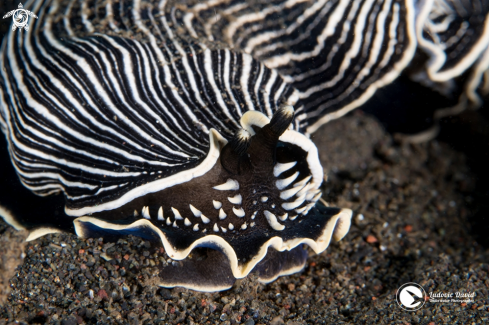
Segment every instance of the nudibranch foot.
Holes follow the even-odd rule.
[[[206,248],[197,248],[192,251],[191,257],[184,260],[173,263],[164,267],[159,266],[159,278],[158,285],[166,288],[183,287],[198,291],[210,292],[226,290],[231,288],[237,279],[234,277],[229,265],[229,261],[225,255],[218,251]],[[264,283],[268,283],[273,281],[279,277],[295,273],[303,269],[305,265],[308,254],[307,249],[301,245],[289,251],[280,252],[270,247],[264,259],[257,264],[252,272],[256,274],[259,282]]]
[[[149,220],[143,218],[130,224],[110,222],[90,217],[79,217],[74,221],[76,233],[81,237],[112,237],[134,235],[153,241],[161,241],[167,255],[176,262],[160,267],[158,285],[169,288],[179,286],[194,290],[208,292],[225,290],[231,288],[236,279],[243,278],[252,272],[257,272],[259,282],[268,283],[280,276],[292,274],[301,271],[305,264],[307,256],[304,244],[312,248],[318,254],[326,249],[332,239],[339,241],[346,235],[350,226],[351,210],[326,207],[319,201],[303,220],[298,220],[297,226],[284,229],[278,236],[271,230],[264,233],[249,232],[244,236],[236,235],[224,238],[219,235],[196,233],[189,237],[181,228],[169,227],[157,227]]]

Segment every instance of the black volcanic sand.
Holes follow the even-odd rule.
[[[351,208],[354,212],[351,230],[341,242],[333,244],[322,254],[310,257],[304,272],[280,278],[269,285],[259,284],[253,276],[239,281],[230,291],[215,293],[201,293],[179,288],[165,289],[154,286],[156,265],[169,262],[161,247],[134,237],[128,237],[112,243],[97,238],[85,240],[66,234],[50,235],[27,244],[24,261],[10,281],[12,289],[6,304],[0,307],[0,324],[39,324],[348,324],[489,324],[489,251],[478,244],[472,236],[467,220],[473,212],[473,192],[477,178],[470,174],[464,155],[437,141],[419,145],[396,144],[381,129],[378,123],[359,112],[328,124],[314,135],[329,180],[324,186],[324,198],[335,206]],[[474,303],[427,303],[421,310],[414,312],[402,311],[394,299],[398,287],[407,282],[418,282],[429,292],[475,292]],[[12,230],[1,223],[0,228],[1,238],[11,235]]]

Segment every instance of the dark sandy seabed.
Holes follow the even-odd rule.
[[[158,264],[169,262],[161,247],[134,237],[127,237],[115,243],[97,239],[83,240],[68,234],[50,235],[26,244],[23,264],[21,260],[22,235],[0,222],[0,258],[2,262],[0,284],[10,284],[11,292],[2,296],[7,302],[0,306],[0,324],[305,324],[489,324],[489,250],[476,241],[468,221],[474,212],[473,193],[478,178],[469,169],[466,157],[445,143],[437,141],[416,145],[395,143],[375,120],[359,112],[326,125],[314,135],[329,180],[324,185],[324,198],[334,206],[350,208],[354,211],[351,230],[341,242],[332,244],[320,255],[311,254],[303,273],[282,277],[268,285],[259,284],[253,276],[240,280],[229,291],[214,293],[200,293],[180,288],[166,289],[155,286]],[[394,299],[398,287],[407,282],[418,282],[428,291],[476,292],[474,303],[427,303],[421,310],[414,312],[402,311]],[[15,258],[21,265],[14,271],[8,269],[15,267]]]

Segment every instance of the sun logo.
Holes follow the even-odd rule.
[[[3,19],[7,18],[11,16],[12,16],[13,22],[12,31],[15,31],[18,27],[20,31],[22,28],[26,31],[30,30],[29,29],[28,20],[29,16],[33,17],[34,18],[38,18],[36,15],[28,10],[23,9],[23,7],[22,3],[19,3],[18,8],[9,12],[3,16]]]

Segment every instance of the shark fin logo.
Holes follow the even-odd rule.
[[[12,17],[13,20],[12,31],[15,31],[18,27],[20,31],[21,30],[23,29],[26,31],[30,30],[29,29],[28,20],[30,16],[34,18],[38,18],[35,14],[28,10],[23,9],[23,7],[22,3],[19,3],[18,8],[9,12],[3,16],[3,19],[10,17]]]

